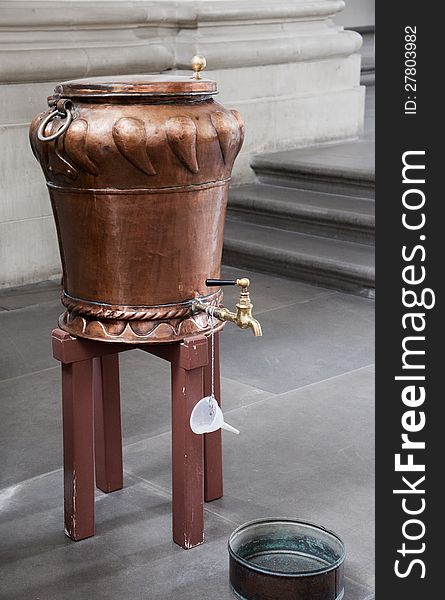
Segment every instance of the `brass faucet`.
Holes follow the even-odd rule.
[[[193,301],[193,305],[192,312],[204,311],[214,316],[222,321],[230,321],[234,323],[242,329],[252,328],[254,336],[262,336],[262,331],[260,323],[252,316],[252,312],[253,304],[251,303],[249,290],[250,282],[248,278],[243,278],[234,280],[224,280],[210,279],[206,280],[207,287],[230,285],[238,285],[241,289],[239,300],[236,306],[236,312],[230,312],[227,308],[211,307],[205,304],[198,299]]]

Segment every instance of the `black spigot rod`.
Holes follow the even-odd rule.
[[[233,280],[215,279],[207,279],[205,283],[207,287],[215,287],[224,286],[237,285],[237,280]]]

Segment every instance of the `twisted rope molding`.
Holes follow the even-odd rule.
[[[111,308],[107,308],[103,305],[90,303],[80,300],[73,299],[64,291],[61,300],[63,305],[70,311],[98,319],[119,320],[129,321],[136,320],[140,321],[153,320],[163,320],[180,319],[191,315],[192,301],[189,301],[185,304],[179,304],[172,306],[156,306],[144,308],[144,310],[137,310],[127,307]],[[199,299],[210,306],[219,306],[222,296],[222,291],[219,290],[213,294]]]

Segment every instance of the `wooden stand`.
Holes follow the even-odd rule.
[[[76,541],[95,535],[94,502],[94,484],[104,492],[112,492],[123,488],[122,443],[119,380],[119,352],[135,349],[134,345],[97,342],[73,337],[58,328],[52,331],[53,355],[62,365],[63,439],[64,449],[64,493],[65,533]],[[173,540],[185,549],[200,545],[204,539],[203,502],[215,500],[223,495],[221,437],[221,430],[203,436],[194,434],[190,429],[189,420],[192,409],[201,398],[211,393],[211,343],[206,336],[189,338],[174,344],[140,345],[140,349],[171,362],[172,416],[172,486]],[[219,339],[215,333],[215,395],[220,402]]]

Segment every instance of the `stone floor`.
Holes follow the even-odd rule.
[[[10,600],[109,600],[208,599],[229,600],[233,597],[228,584],[227,537],[237,525],[253,518],[278,516],[307,519],[334,529],[344,540],[347,548],[345,600],[370,600],[374,598],[373,381],[373,328],[374,306],[370,300],[288,280],[251,273],[255,310],[263,326],[264,338],[256,338],[229,325],[222,335],[223,402],[228,421],[243,432],[238,437],[224,432],[225,497],[206,506],[206,544],[186,552],[171,543],[170,486],[169,383],[168,364],[137,350],[121,356],[124,437],[125,489],[110,495],[96,494],[97,536],[78,543],[71,542],[63,535],[59,367],[51,357],[49,336],[60,310],[57,286],[51,282],[0,293],[0,400],[0,598]],[[225,302],[231,306],[236,290],[228,289]],[[237,272],[226,268],[227,276]]]

